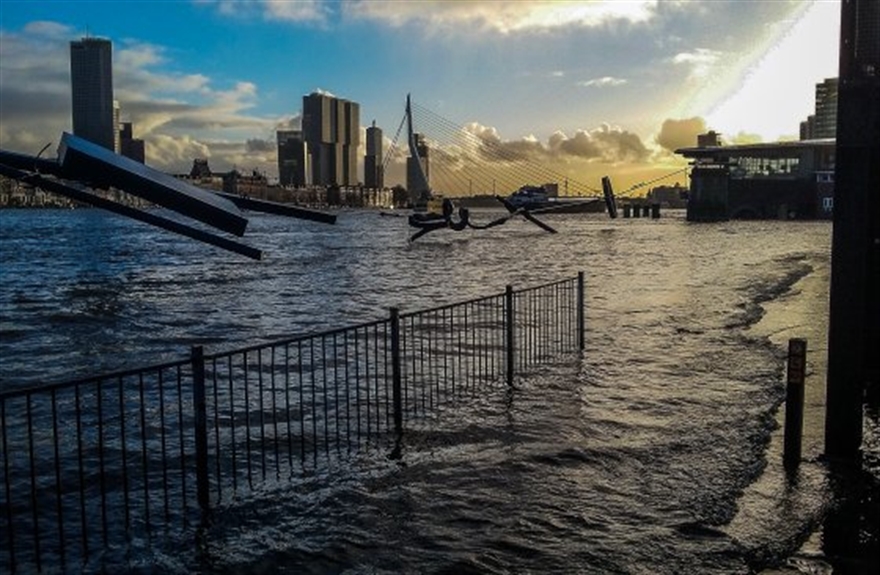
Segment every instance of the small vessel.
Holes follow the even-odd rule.
[[[532,212],[565,213],[596,213],[605,211],[605,204],[598,198],[576,197],[565,197],[551,196],[544,186],[524,185],[505,199],[514,207],[528,210]]]

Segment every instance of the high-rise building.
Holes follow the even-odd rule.
[[[371,127],[366,128],[366,154],[364,160],[364,184],[366,188],[375,189],[380,189],[384,188],[384,174],[383,149],[382,144],[383,134],[382,130],[375,125],[374,120]]]
[[[829,78],[815,85],[815,113],[809,116],[806,121],[801,121],[799,135],[801,140],[828,138],[835,138],[837,125],[838,89],[838,78]]]
[[[332,186],[351,186],[357,184],[357,150],[359,143],[359,104],[322,93],[313,93],[303,97],[302,133],[308,157],[310,182],[315,185]]]
[[[832,138],[836,137],[837,117],[838,93],[838,78],[829,78],[816,85],[815,96],[815,132],[812,138]]]
[[[73,134],[118,153],[118,141],[117,116],[114,110],[112,71],[112,46],[110,40],[87,37],[70,43],[70,57]]]
[[[276,131],[278,151],[277,155],[278,159],[279,182],[283,186],[304,187],[307,183],[307,169],[308,165],[306,152],[307,148],[303,136],[303,132],[299,130]]]

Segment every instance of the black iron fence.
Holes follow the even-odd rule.
[[[213,355],[196,346],[186,360],[82,380],[0,393],[0,463],[2,467],[0,565],[16,570],[56,571],[132,554],[132,549],[148,549],[154,537],[185,537],[206,518],[211,508],[372,447],[396,452],[405,429],[443,405],[473,397],[493,385],[512,385],[515,376],[561,353],[584,349],[584,278],[579,277],[517,291],[508,286],[506,293],[412,313],[395,310],[384,320]]]

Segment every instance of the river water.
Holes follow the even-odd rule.
[[[218,350],[385,317],[390,305],[411,311],[502,292],[507,284],[523,288],[586,273],[587,350],[519,378],[515,387],[441,413],[431,424],[408,433],[399,462],[377,455],[308,476],[220,508],[199,553],[179,553],[161,545],[133,550],[109,570],[240,573],[748,573],[778,564],[803,546],[829,502],[828,478],[807,447],[801,478],[780,496],[761,488],[777,464],[773,444],[784,393],[785,337],[809,337],[826,332],[827,286],[831,229],[829,222],[732,222],[706,225],[687,223],[680,212],[667,212],[659,219],[610,219],[600,214],[542,217],[560,231],[553,236],[520,219],[486,231],[439,231],[409,244],[406,220],[368,211],[341,211],[336,226],[254,215],[244,241],[267,252],[259,263],[96,210],[0,211],[0,390],[180,358],[196,343]],[[472,219],[486,222],[498,213],[474,209]]]

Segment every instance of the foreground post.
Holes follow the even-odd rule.
[[[195,418],[195,434],[197,499],[198,504],[204,516],[209,510],[209,492],[207,444],[207,423],[205,391],[205,367],[203,346],[192,346],[191,351],[191,356],[193,379],[193,406]]]
[[[787,468],[797,467],[801,459],[804,399],[805,392],[804,388],[806,361],[806,341],[802,339],[790,339],[788,351],[786,402],[784,429],[784,452],[783,457],[784,463]]]
[[[398,439],[403,435],[403,426],[401,376],[400,332],[399,308],[392,307],[390,311],[391,315],[391,336],[392,382],[392,392],[393,412],[395,431]]]

